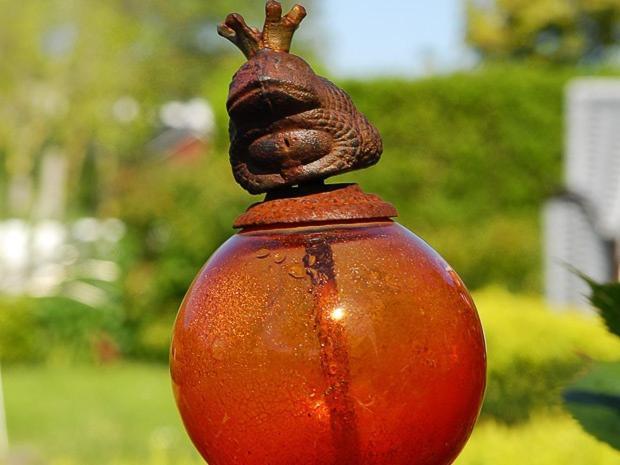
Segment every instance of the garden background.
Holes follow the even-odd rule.
[[[113,221],[122,231],[114,245],[93,241],[63,273],[63,279],[41,296],[28,289],[14,293],[6,284],[0,297],[0,349],[10,449],[4,461],[11,464],[200,464],[183,430],[173,404],[166,364],[172,322],[185,291],[205,259],[232,234],[232,220],[256,199],[235,186],[228,164],[225,101],[229,79],[242,61],[241,55],[213,32],[232,5],[256,24],[262,13],[261,2],[188,0],[26,1],[17,3],[0,0],[0,210],[0,219],[35,225],[51,221],[72,225],[89,218]],[[541,208],[544,201],[561,189],[563,146],[563,107],[565,86],[576,76],[617,76],[614,24],[620,16],[616,2],[497,2],[504,10],[478,10],[470,5],[468,39],[479,64],[461,72],[415,78],[335,79],[383,134],[385,150],[382,160],[373,170],[341,176],[338,181],[355,181],[394,203],[400,213],[399,221],[420,235],[451,263],[474,293],[488,339],[489,384],[481,421],[458,464],[618,464],[620,454],[587,435],[562,407],[561,389],[587,368],[590,359],[617,360],[620,347],[596,317],[546,308],[542,298]],[[191,102],[197,98],[211,103],[214,125],[204,129],[190,152],[156,144],[168,130],[160,109],[169,102]],[[62,205],[51,218],[41,214],[44,161],[51,152],[66,162]],[[322,63],[319,24],[311,23],[296,47],[322,74],[331,75]],[[87,267],[95,261],[114,264],[107,276]],[[586,17],[599,26],[595,34],[580,25]],[[0,267],[0,280],[8,280],[6,268]],[[581,5],[572,15],[568,5]]]

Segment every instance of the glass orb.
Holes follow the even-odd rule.
[[[185,297],[176,322],[171,353],[171,370],[176,400],[189,435],[209,465],[441,465],[451,463],[463,447],[478,416],[485,385],[486,360],[484,338],[477,312],[466,288],[451,267],[422,240],[395,222],[383,220],[363,223],[246,230],[234,236],[217,251],[200,272]]]

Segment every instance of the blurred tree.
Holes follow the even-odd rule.
[[[620,40],[620,2],[613,0],[468,0],[468,15],[467,40],[473,46],[487,59],[538,59],[542,61],[561,63],[585,63],[612,60],[617,53]]]
[[[222,0],[182,0],[175,2],[160,0],[100,0],[87,2],[79,0],[34,0],[23,2],[0,1],[3,13],[0,19],[0,167],[1,189],[6,189],[0,216],[30,217],[36,210],[36,187],[45,153],[51,150],[67,159],[66,185],[59,191],[66,192],[69,214],[93,213],[93,200],[110,194],[110,183],[122,163],[142,161],[145,146],[160,124],[157,116],[161,104],[172,99],[183,99],[202,94],[222,101],[227,87],[212,84],[230,76],[231,71],[242,59],[236,50],[217,36],[216,26],[230,10],[231,4]],[[263,3],[249,0],[237,0],[234,5],[252,21],[261,18]],[[99,194],[84,193],[84,187]]]

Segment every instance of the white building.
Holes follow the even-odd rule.
[[[620,232],[620,79],[580,79],[573,82],[567,89],[567,115],[565,181],[567,193],[551,199],[544,208],[545,282],[546,297],[552,305],[588,307],[589,287],[575,274],[576,270],[599,282],[607,282],[618,279]]]

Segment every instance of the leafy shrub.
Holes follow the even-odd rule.
[[[586,359],[613,360],[620,352],[620,341],[607,333],[603,322],[596,317],[571,312],[559,313],[545,306],[539,298],[516,296],[500,289],[488,289],[475,295],[487,339],[488,361],[488,384],[483,412],[486,417],[492,417],[499,421],[510,423],[526,420],[533,412],[559,408],[562,402],[562,388],[584,368]]]
[[[620,361],[617,356],[616,361],[607,363],[598,361],[592,364],[588,373],[569,386],[564,393],[567,407],[571,413],[580,423],[584,429],[598,439],[605,442],[620,451]],[[590,300],[597,309],[607,328],[616,338],[620,337],[620,282],[613,282],[606,284],[599,284],[582,275],[591,288]]]
[[[28,299],[4,299],[0,304],[0,361],[4,363],[25,362],[32,362],[41,360],[44,356],[44,349],[41,343],[42,339],[42,335],[40,329],[37,325],[36,319],[32,307],[32,301]]]
[[[560,464],[581,465],[614,465],[620,462],[620,454],[608,446],[590,437],[580,429],[576,422],[566,415],[545,415],[537,414],[527,423],[510,426],[490,420],[480,422],[475,429],[472,437],[455,465],[556,465]]]
[[[27,298],[13,299],[5,298],[0,303],[0,361],[4,363],[18,363],[51,361],[64,363],[100,361],[104,362],[116,357],[121,350],[120,344],[124,342],[125,337],[120,310],[116,308],[94,309],[65,298]]]

